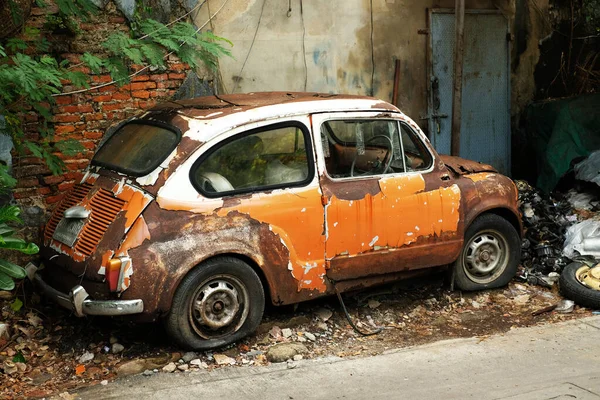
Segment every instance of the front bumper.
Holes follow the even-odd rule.
[[[81,317],[85,315],[94,315],[111,316],[128,315],[142,313],[144,308],[143,300],[139,299],[131,300],[94,300],[88,299],[89,295],[83,286],[79,285],[74,286],[68,295],[59,291],[47,284],[37,272],[38,267],[32,263],[28,263],[25,268],[29,279],[37,285],[46,296],[50,298],[61,306],[70,310],[77,316]]]

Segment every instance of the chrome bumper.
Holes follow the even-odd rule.
[[[61,306],[70,310],[77,316],[81,317],[85,315],[95,315],[112,316],[136,314],[143,312],[144,307],[143,300],[139,299],[131,300],[94,300],[88,299],[89,295],[85,289],[80,285],[73,287],[68,295],[55,289],[46,283],[37,272],[38,267],[32,263],[28,263],[25,268],[29,279],[37,285],[46,296],[50,298]]]

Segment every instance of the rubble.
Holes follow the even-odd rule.
[[[577,215],[567,198],[558,198],[544,195],[524,181],[516,181],[519,192],[519,204],[523,216],[524,236],[522,243],[521,263],[522,267],[517,277],[532,284],[550,287],[557,281],[553,278],[548,279],[550,273],[559,273],[571,260],[562,254],[567,228],[577,221]]]

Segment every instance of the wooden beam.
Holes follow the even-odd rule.
[[[462,104],[463,59],[464,57],[464,29],[465,7],[465,0],[455,0],[455,28],[456,36],[454,54],[454,71],[453,92],[452,115],[451,148],[451,154],[455,156],[460,156],[460,135]]]
[[[392,104],[396,105],[398,108],[399,104],[398,99],[399,94],[400,72],[401,65],[401,61],[397,59],[396,61],[395,59],[395,66],[394,83],[393,87]]]

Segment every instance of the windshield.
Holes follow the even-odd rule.
[[[114,133],[97,152],[92,160],[92,164],[136,176],[144,176],[156,169],[160,164],[176,147],[181,136],[176,128],[167,125],[138,121],[132,121],[118,128]]]

